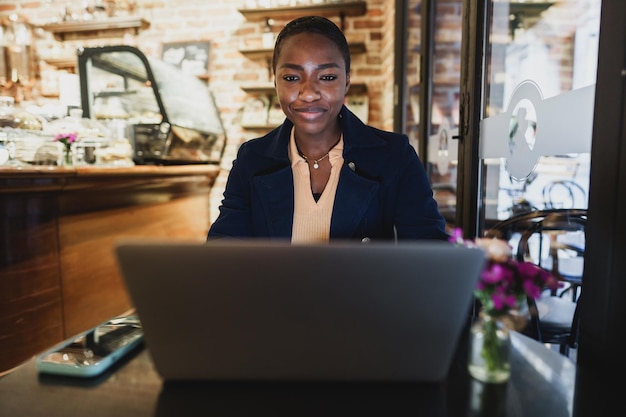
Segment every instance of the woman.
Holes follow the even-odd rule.
[[[283,124],[263,137],[251,140],[241,145],[228,178],[219,215],[209,230],[208,237],[247,237],[291,239],[291,243],[326,242],[336,239],[358,239],[364,241],[375,239],[447,239],[444,220],[438,210],[424,168],[406,136],[376,129],[363,123],[343,105],[350,86],[350,56],[347,42],[341,30],[330,20],[317,16],[308,16],[295,19],[287,24],[276,39],[272,65],[275,89],[286,119]]]

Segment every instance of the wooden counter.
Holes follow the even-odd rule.
[[[212,165],[185,165],[181,166],[140,166],[120,168],[98,167],[30,167],[18,168],[0,167],[0,372],[18,364],[50,346],[131,308],[112,250],[116,242],[123,238],[154,238],[204,241],[209,227],[209,193],[219,172],[219,167]]]

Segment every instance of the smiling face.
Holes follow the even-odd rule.
[[[335,137],[339,129],[338,115],[341,109],[350,84],[344,57],[336,44],[322,35],[311,33],[301,33],[285,39],[276,61],[275,76],[275,85],[279,101],[282,109],[285,114],[294,125],[296,134],[300,136],[315,135],[321,138]]]

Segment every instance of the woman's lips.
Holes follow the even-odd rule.
[[[293,110],[300,116],[306,119],[314,119],[325,113],[326,111],[325,109],[317,107],[310,107],[306,108],[298,108]]]

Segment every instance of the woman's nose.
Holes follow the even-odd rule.
[[[310,101],[319,99],[320,96],[317,84],[314,80],[305,80],[302,84],[300,90],[300,99],[304,101]]]

